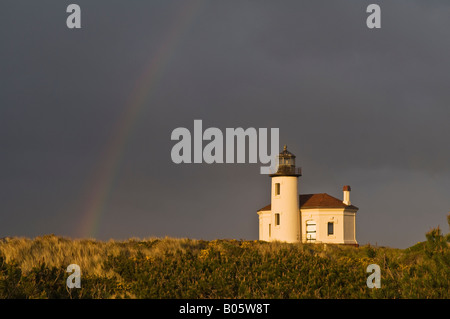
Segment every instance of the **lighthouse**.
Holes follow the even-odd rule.
[[[277,170],[274,174],[270,174],[271,180],[271,201],[272,213],[270,217],[269,226],[267,230],[269,241],[276,240],[293,243],[300,241],[300,223],[299,200],[298,182],[301,175],[301,169],[296,167],[295,160],[296,156],[287,150],[286,144],[283,150],[278,156],[278,161]]]
[[[356,214],[359,208],[351,204],[350,197],[351,188],[348,184],[343,187],[343,196],[342,200],[325,193],[309,194],[299,194],[298,187],[301,169],[296,166],[295,160],[296,156],[287,150],[287,145],[277,157],[278,162],[276,172],[270,175],[271,179],[271,203],[257,211],[259,218],[259,239],[265,241],[278,241],[292,243],[325,243],[351,245],[358,246],[356,239]]]

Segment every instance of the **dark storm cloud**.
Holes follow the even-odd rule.
[[[200,1],[191,22],[184,26],[164,62],[161,73],[130,134],[102,219],[99,238],[162,236],[257,238],[258,224],[256,210],[269,202],[269,177],[259,175],[259,165],[174,165],[170,158],[172,129],[182,126],[192,129],[194,119],[202,119],[204,127],[280,127],[280,144],[287,143],[305,172],[300,182],[300,192],[326,192],[340,198],[342,184],[352,184],[352,201],[359,207],[357,239],[362,243],[369,241],[404,247],[423,239],[423,232],[442,222],[450,204],[442,190],[448,188],[450,151],[447,146],[450,133],[449,55],[450,5],[443,1],[378,1],[382,9],[382,29],[370,31],[365,25],[367,1]],[[102,165],[102,155],[145,69],[178,22],[182,1],[77,1],[82,9],[82,30],[68,30],[65,26],[67,2],[41,1],[19,1],[6,4],[0,14],[1,59],[0,132],[1,218],[0,235],[37,235],[51,232],[74,237],[85,207],[95,170]],[[419,196],[433,200],[414,203],[406,199]]]

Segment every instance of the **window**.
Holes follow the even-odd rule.
[[[275,195],[280,195],[280,183],[275,183]]]
[[[334,233],[334,223],[332,222],[328,222],[328,235],[333,235]]]
[[[275,215],[275,226],[279,226],[280,224],[280,215],[281,214],[277,213]]]

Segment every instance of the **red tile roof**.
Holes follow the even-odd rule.
[[[268,205],[258,210],[259,211],[270,211],[271,209],[271,204]]]
[[[345,208],[358,209],[358,207],[351,205],[346,205],[340,200],[336,198],[325,193],[320,193],[318,194],[307,194],[299,195],[299,204],[300,208],[306,209],[315,208]],[[271,210],[271,204],[270,204],[258,210],[259,211],[266,211]]]

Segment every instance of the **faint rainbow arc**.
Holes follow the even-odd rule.
[[[165,39],[158,49],[156,53],[150,60],[136,83],[128,101],[117,123],[112,135],[103,151],[94,176],[89,184],[89,190],[86,202],[84,206],[79,233],[80,237],[94,237],[99,227],[102,215],[121,163],[127,142],[131,135],[133,127],[139,114],[143,108],[146,102],[151,96],[155,89],[159,79],[162,77],[164,69],[180,40],[183,33],[194,18],[204,0],[186,1],[179,10],[175,18],[176,23],[171,27],[164,38]]]

